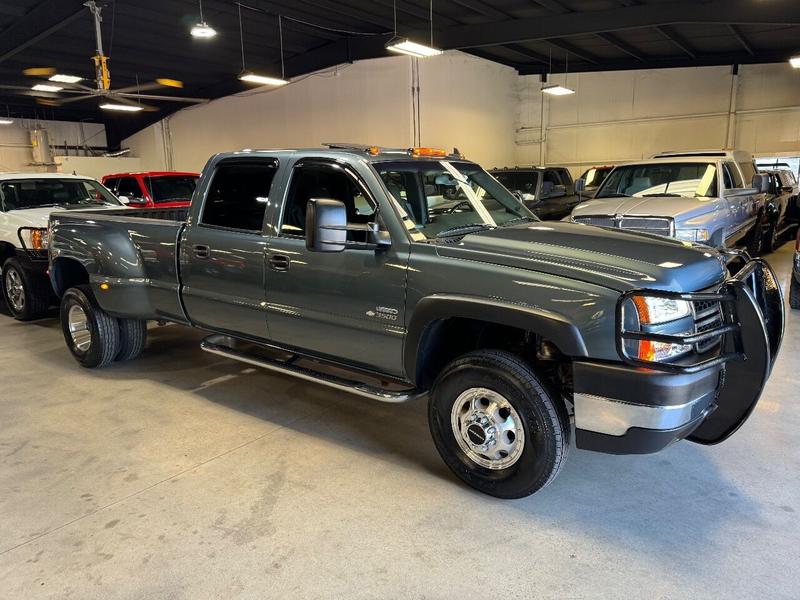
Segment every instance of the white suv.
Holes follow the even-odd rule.
[[[100,206],[122,208],[122,204],[104,187],[94,179],[73,175],[49,173],[0,173],[0,263],[2,270],[0,285],[8,309],[17,320],[29,320],[41,315],[49,306],[54,296],[47,274],[48,261],[47,252],[47,227],[50,214],[55,210],[96,209]]]

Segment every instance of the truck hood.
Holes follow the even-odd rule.
[[[564,222],[538,222],[529,224],[494,229],[467,235],[457,244],[439,246],[437,250],[440,255],[526,269],[584,281],[620,291],[642,288],[687,292],[705,289],[721,281],[725,275],[722,257],[715,250],[703,247],[697,248],[688,243],[653,235],[614,230]]]
[[[665,196],[654,196],[645,198],[637,197],[630,197],[599,199],[595,199],[579,204],[572,212],[573,217],[596,215],[613,215],[671,217],[683,220],[718,210],[721,205],[721,200],[714,198],[696,198]]]
[[[94,211],[113,210],[118,210],[127,207],[122,206],[107,206],[109,207],[90,206],[69,209],[62,206],[52,206],[37,208],[14,210],[4,213],[7,220],[8,226],[46,228],[48,225],[49,218],[52,213],[65,211],[74,212],[80,212],[88,210]]]

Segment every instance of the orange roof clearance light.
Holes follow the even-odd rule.
[[[445,157],[448,155],[447,151],[443,149],[424,147],[416,147],[410,149],[410,153],[412,157]]]
[[[367,153],[372,156],[376,156],[380,154],[381,149],[377,146],[372,146],[368,148],[367,149]]]

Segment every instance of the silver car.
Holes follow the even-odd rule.
[[[741,151],[713,151],[705,152],[663,153],[645,161],[618,166],[608,175],[592,200],[580,204],[573,211],[570,218],[574,222],[625,229],[677,238],[689,242],[697,242],[720,248],[746,244],[755,253],[761,252],[765,225],[764,210],[768,180],[758,174],[751,154]]]

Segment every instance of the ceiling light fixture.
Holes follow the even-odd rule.
[[[556,96],[560,96],[573,94],[576,92],[571,89],[561,85],[553,84],[542,88],[542,92],[548,94]]]
[[[10,119],[0,118],[0,125],[8,125],[13,124],[13,120]]]
[[[432,8],[433,0],[430,0],[430,44],[429,46],[398,36],[397,31],[397,21],[396,0],[393,1],[394,34],[392,38],[385,46],[386,50],[419,58],[424,58],[442,54],[442,50],[436,49],[433,45],[433,10]]]
[[[49,80],[54,82],[72,84],[80,82],[83,78],[78,76],[62,74],[55,74],[48,78]]]
[[[32,90],[38,91],[51,92],[57,92],[65,89],[61,86],[51,85],[45,84],[37,84],[32,86]]]
[[[261,85],[278,86],[286,85],[290,82],[285,78],[282,27],[282,17],[278,14],[278,22],[280,46],[281,64],[281,78],[258,74],[245,69],[245,57],[243,37],[243,31],[241,15],[241,4],[238,4],[240,37],[242,62],[242,69],[238,78],[242,81]]]
[[[144,110],[142,106],[138,106],[130,105],[107,102],[99,105],[100,108],[106,110],[120,111],[127,112],[136,112]]]
[[[789,59],[789,61],[791,66],[796,69],[800,69],[800,56],[796,56]]]
[[[216,30],[212,27],[208,25],[204,19],[202,5],[202,0],[199,0],[200,21],[191,28],[190,33],[194,38],[207,39],[215,37],[217,34]]]

